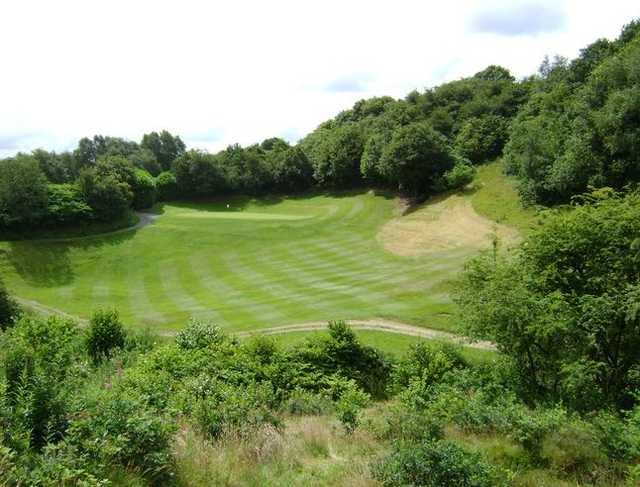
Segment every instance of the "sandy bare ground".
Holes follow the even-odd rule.
[[[462,248],[481,249],[490,247],[495,236],[504,244],[510,245],[520,240],[517,230],[492,221],[478,214],[467,199],[462,196],[454,194],[438,200],[429,202],[411,213],[392,219],[382,227],[377,237],[386,250],[401,256],[412,256],[423,255],[433,252]]]
[[[487,350],[496,350],[494,343],[483,341],[471,341],[465,337],[435,329],[421,327],[384,319],[371,319],[369,320],[346,320],[346,323],[356,330],[366,330],[379,331],[444,341],[472,348]],[[293,324],[232,333],[231,334],[240,338],[259,335],[273,335],[297,332],[321,331],[328,328],[328,322],[306,322],[308,323]],[[88,320],[65,312],[59,309],[44,305],[39,302],[13,296],[15,300],[21,305],[45,316],[57,316],[74,320],[82,325],[88,325]],[[173,337],[177,332],[164,330],[159,332],[160,336]]]

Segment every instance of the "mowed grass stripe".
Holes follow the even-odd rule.
[[[388,254],[376,240],[377,231],[394,215],[394,201],[368,192],[337,196],[318,195],[260,201],[235,197],[228,199],[235,211],[231,218],[225,213],[227,202],[167,204],[153,225],[125,237],[94,239],[89,243],[70,244],[60,250],[68,261],[71,272],[67,281],[43,286],[23,268],[12,268],[11,259],[3,259],[3,267],[8,269],[7,283],[25,297],[87,317],[97,303],[118,307],[128,323],[172,329],[182,327],[190,315],[211,320],[231,330],[334,318],[364,318],[385,315],[401,321],[429,324],[440,313],[451,309],[446,282],[455,275],[470,252],[447,252],[413,258],[404,258]],[[46,261],[60,254],[56,247],[36,248],[34,244],[34,257],[42,261],[44,269],[56,269],[56,263]],[[14,247],[24,259],[29,243]],[[0,243],[11,254],[13,245]]]

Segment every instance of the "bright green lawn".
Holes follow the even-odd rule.
[[[432,344],[438,341],[419,337],[372,330],[354,330],[358,338],[364,344],[375,347],[383,351],[391,354],[398,358],[406,354],[414,344],[426,341]],[[300,331],[280,334],[269,335],[282,346],[289,347],[300,344],[310,337],[327,335],[328,331],[321,331],[309,332]],[[497,352],[467,347],[461,347],[461,352],[466,359],[473,363],[478,364],[491,360],[497,357]]]
[[[310,196],[281,200],[249,200],[237,198],[208,204],[167,204],[154,224],[138,231],[105,237],[65,242],[0,242],[0,267],[7,284],[16,295],[84,317],[98,307],[116,307],[129,325],[165,329],[182,327],[190,315],[204,318],[235,330],[319,320],[389,317],[440,328],[450,328],[449,315],[451,307],[444,283],[456,274],[470,251],[460,250],[436,253],[422,258],[397,257],[385,251],[375,238],[378,228],[393,215],[394,200],[367,192],[342,196]]]
[[[448,284],[474,252],[470,249],[440,251],[421,257],[399,257],[386,252],[375,238],[379,228],[394,215],[394,199],[364,191],[336,196],[322,195],[254,200],[236,197],[212,203],[166,204],[154,224],[137,231],[65,242],[0,242],[0,271],[13,294],[86,318],[98,307],[116,307],[128,325],[159,329],[180,329],[191,316],[209,320],[229,329],[239,330],[312,321],[384,317],[440,329],[455,330]],[[490,200],[484,195],[495,187],[484,186],[470,196],[474,204]],[[492,165],[491,179],[500,181],[500,175]],[[514,199],[512,190],[501,199]]]

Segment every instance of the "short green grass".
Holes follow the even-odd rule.
[[[517,192],[515,179],[503,174],[504,167],[501,159],[479,167],[476,178],[469,196],[474,209],[480,214],[494,221],[516,228],[525,237],[537,223],[536,210],[532,207],[524,208],[519,199]]]
[[[438,343],[438,341],[419,337],[381,331],[369,330],[354,330],[358,338],[362,343],[379,349],[398,358],[404,355],[415,345],[422,342],[427,342],[430,344]],[[326,331],[307,332],[299,331],[287,333],[270,335],[271,337],[281,345],[285,347],[292,347],[300,344],[310,337],[326,335]],[[460,349],[463,356],[473,364],[478,365],[492,360],[497,358],[497,352],[467,347],[461,347]]]
[[[389,318],[429,327],[455,331],[453,308],[449,294],[450,282],[476,250],[464,248],[435,252],[419,257],[400,257],[385,250],[375,237],[381,226],[397,214],[397,205],[392,197],[365,190],[332,195],[320,194],[286,198],[273,197],[257,199],[234,197],[211,202],[166,204],[156,209],[158,216],[153,224],[136,231],[64,241],[0,241],[0,272],[14,295],[87,319],[97,307],[116,307],[127,325],[162,331],[180,329],[191,316],[211,321],[230,331],[250,330],[262,327],[336,319]],[[469,197],[483,202],[486,185]],[[492,185],[503,176],[498,175],[489,181]]]
[[[63,242],[28,241],[0,243],[0,268],[7,284],[16,295],[86,318],[97,307],[116,307],[128,325],[166,329],[180,329],[190,316],[210,320],[232,330],[252,329],[264,326],[332,319],[352,319],[386,316],[434,327],[449,328],[450,298],[442,289],[445,282],[456,274],[471,251],[460,250],[434,253],[427,258],[402,258],[386,252],[375,239],[378,228],[393,216],[395,200],[369,192],[361,192],[334,196],[320,195],[283,199],[260,199],[233,198],[209,203],[164,205],[155,223],[140,230],[115,235]]]

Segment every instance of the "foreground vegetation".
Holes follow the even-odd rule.
[[[453,346],[421,341],[402,356],[392,357],[361,343],[345,322],[331,322],[328,334],[314,335],[284,348],[264,336],[239,341],[224,334],[220,328],[194,319],[169,342],[161,344],[150,335],[125,331],[116,311],[96,311],[87,328],[59,318],[39,319],[22,314],[5,292],[0,293],[0,322],[5,328],[0,351],[0,481],[8,485],[364,485],[457,487],[557,485],[630,486],[640,482],[640,408],[638,390],[640,316],[638,312],[640,209],[639,195],[600,191],[584,196],[572,211],[546,215],[544,225],[532,232],[517,252],[490,251],[469,263],[455,294],[468,333],[496,342],[501,355],[467,358]]]

